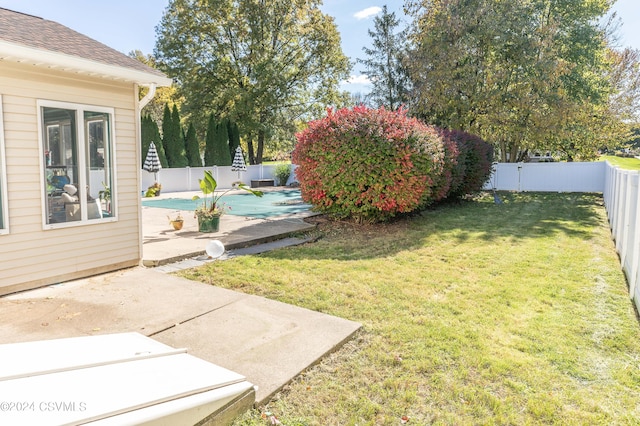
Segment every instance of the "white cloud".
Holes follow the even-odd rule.
[[[362,10],[355,13],[354,16],[356,19],[361,20],[369,18],[376,15],[382,11],[382,8],[381,8],[377,6],[373,6]]]
[[[361,74],[356,76],[354,75],[350,76],[348,80],[344,83],[349,84],[362,84],[367,85],[371,84],[371,81],[368,76],[364,75],[365,74]]]

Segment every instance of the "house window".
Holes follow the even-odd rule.
[[[113,156],[114,144],[112,131],[113,109],[80,105],[40,101],[40,108],[44,180],[43,184],[46,197],[44,217],[46,226],[64,223],[89,223],[115,217]]]
[[[8,207],[7,196],[6,177],[5,158],[4,139],[3,118],[2,97],[0,94],[0,234],[8,233]]]

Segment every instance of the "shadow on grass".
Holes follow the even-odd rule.
[[[465,239],[465,233],[481,234],[481,238],[487,240],[508,236],[517,239],[538,237],[561,233],[574,237],[590,237],[592,228],[601,222],[596,210],[602,205],[602,197],[598,194],[564,193],[513,193],[503,192],[498,194],[503,204],[495,204],[492,197],[486,195],[478,200],[470,202],[462,202],[457,205],[446,205],[424,213],[424,217],[436,219],[438,228],[446,231],[460,230],[458,238]]]
[[[435,206],[417,215],[396,220],[392,223],[360,226],[351,224],[337,223],[327,228],[326,233],[318,242],[290,250],[267,253],[267,257],[292,259],[317,258],[347,260],[382,258],[407,250],[422,248],[430,236],[439,235],[454,244],[474,240],[488,243],[507,238],[517,239],[547,238],[562,234],[575,238],[590,238],[593,228],[601,224],[601,217],[598,212],[602,207],[602,196],[598,194],[570,193],[520,193],[498,192],[503,203],[495,204],[492,193],[486,193],[472,201],[458,201]]]

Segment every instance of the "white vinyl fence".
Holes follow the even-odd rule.
[[[488,190],[559,192],[590,192],[603,193],[604,200],[616,248],[620,256],[621,264],[629,285],[630,296],[640,308],[640,172],[617,169],[606,162],[569,163],[560,163],[495,163],[491,177],[483,187]],[[162,169],[158,174],[158,182],[162,184],[162,192],[199,191],[199,179],[203,177],[205,170],[211,170],[218,183],[219,188],[232,188],[232,182],[241,181],[249,186],[251,180],[266,179],[274,179],[275,166],[269,165],[247,166],[246,172],[232,172],[230,166],[171,169]],[[142,185],[143,190],[154,184],[154,175],[141,169]],[[295,180],[294,170],[296,166],[292,164],[292,171],[287,185]]]
[[[623,170],[607,164],[603,196],[614,241],[629,288],[629,295],[635,302],[636,306],[640,311],[640,286],[639,282],[640,240],[640,175],[638,171]]]
[[[514,191],[569,192],[591,192],[602,193],[616,249],[619,255],[622,269],[626,276],[629,288],[629,296],[640,310],[640,172],[624,170],[612,166],[607,162],[576,163],[504,163],[494,164],[494,169],[490,179],[485,185],[485,189]]]
[[[556,163],[495,163],[491,177],[484,187],[486,190],[493,189],[499,190],[532,192],[534,191],[549,192],[603,192],[605,183],[605,176],[606,162],[558,162]]]
[[[166,168],[161,170],[157,173],[158,181],[162,186],[162,192],[200,191],[199,180],[203,178],[205,169],[211,171],[218,184],[218,188],[222,189],[231,188],[234,182],[240,181],[250,186],[251,180],[268,179],[273,179],[277,181],[274,176],[276,165],[248,165],[246,171],[241,172],[231,171],[231,166],[225,166],[173,168]],[[141,169],[141,189],[144,190],[155,183],[154,174]],[[295,166],[292,165],[290,178],[287,183],[288,184],[295,180],[294,175]]]

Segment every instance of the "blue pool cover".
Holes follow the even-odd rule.
[[[221,200],[222,204],[226,205],[226,213],[228,214],[258,218],[265,218],[288,214],[297,213],[309,210],[312,206],[303,202],[299,190],[286,190],[284,191],[278,191],[264,192],[263,197],[257,197],[251,194],[241,194],[225,195]],[[202,199],[198,200],[194,200],[183,198],[169,198],[167,199],[143,199],[142,205],[146,207],[151,207],[187,211],[194,211],[197,207],[203,203]]]

